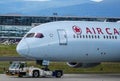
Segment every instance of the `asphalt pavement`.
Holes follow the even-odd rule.
[[[15,77],[11,76],[13,77],[9,76],[6,76],[5,74],[0,74],[0,81],[120,81],[120,74],[63,74],[65,75],[61,78],[30,78],[28,77],[20,78],[13,76]]]

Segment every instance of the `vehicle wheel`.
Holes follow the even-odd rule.
[[[39,76],[39,71],[33,71],[33,77],[38,78]]]
[[[61,72],[57,72],[56,75],[57,78],[61,78],[62,74]]]
[[[23,75],[19,74],[18,77],[23,77]]]

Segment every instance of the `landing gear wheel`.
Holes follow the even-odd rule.
[[[33,76],[34,78],[38,78],[40,74],[39,75],[39,71],[33,71]]]

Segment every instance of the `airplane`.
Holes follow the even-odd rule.
[[[51,22],[43,24],[40,25],[32,28],[22,39],[17,46],[17,48],[16,49],[19,54],[27,58],[35,59],[36,60],[38,64],[43,64],[41,63],[45,60],[48,61],[67,62],[67,63],[70,67],[77,68],[83,67],[83,68],[87,67],[91,67],[99,65],[102,62],[120,62],[120,23],[114,22],[107,22],[87,21],[57,21],[55,22]]]

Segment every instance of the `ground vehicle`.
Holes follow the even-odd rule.
[[[26,62],[13,62],[6,73],[7,75],[11,75],[11,76],[15,75],[19,77],[27,76],[28,77],[36,77],[34,78],[41,77],[55,77],[59,78],[63,75],[63,71],[61,70],[50,71],[48,68],[45,68],[41,69],[36,67],[30,66],[32,67],[27,67],[27,66]]]

